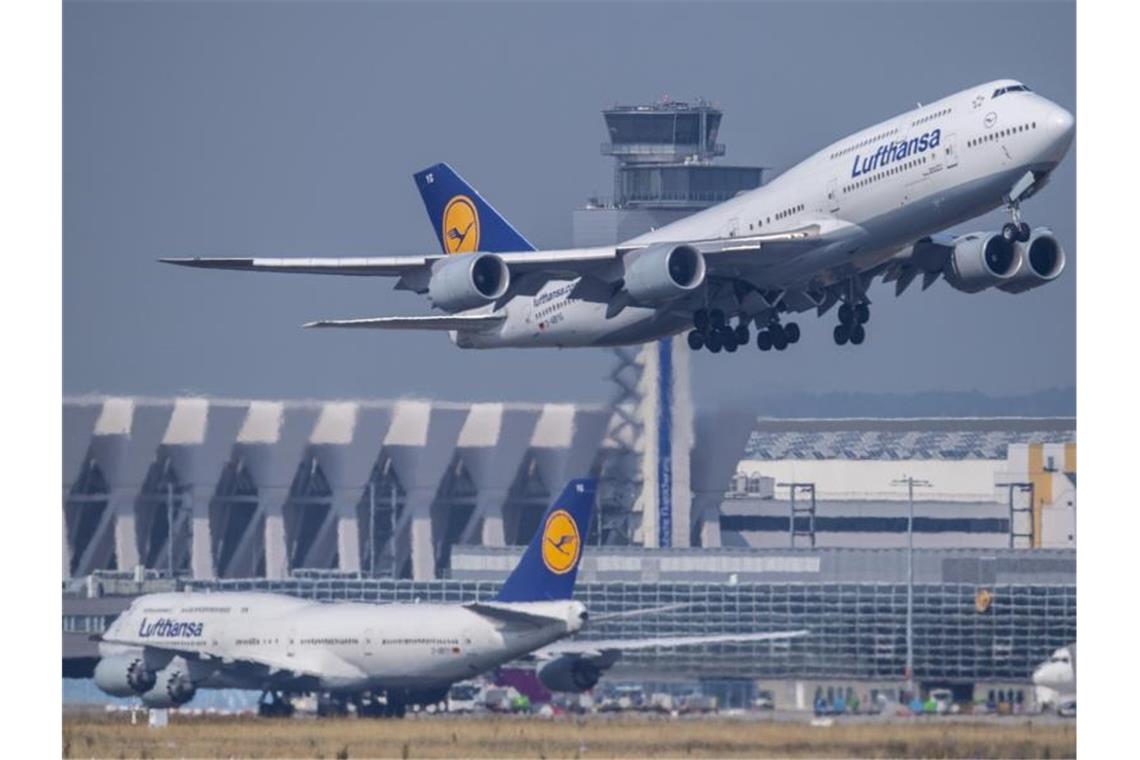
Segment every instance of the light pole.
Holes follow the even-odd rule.
[[[908,489],[907,552],[907,591],[906,614],[906,690],[913,700],[915,693],[914,687],[913,628],[913,597],[914,575],[913,550],[914,492],[915,487],[929,487],[933,485],[928,481],[906,476],[903,478],[892,481],[892,485],[906,485]]]

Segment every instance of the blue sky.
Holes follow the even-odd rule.
[[[215,255],[328,256],[434,251],[436,245],[410,174],[441,159],[450,162],[539,247],[569,244],[571,210],[590,195],[610,193],[612,164],[597,151],[605,136],[599,110],[613,103],[704,96],[726,110],[720,137],[732,163],[786,167],[838,137],[913,106],[990,78],[1015,77],[1075,112],[1075,6],[1071,3],[530,4],[66,3],[64,11],[64,391],[167,395],[187,392],[249,397],[427,396],[447,399],[602,400],[612,359],[605,350],[469,352],[456,349],[441,335],[300,330],[314,318],[426,313],[427,304],[382,280],[198,272],[158,265],[159,256]],[[696,401],[755,404],[775,393],[912,393],[947,390],[1010,395],[1075,384],[1075,151],[1024,210],[1030,223],[1052,226],[1068,249],[1069,268],[1058,283],[1023,295],[959,293],[942,284],[895,299],[889,286],[876,285],[868,342],[858,349],[835,347],[830,337],[834,316],[800,318],[804,338],[792,351],[692,357]],[[959,230],[995,229],[1005,218],[996,212]]]

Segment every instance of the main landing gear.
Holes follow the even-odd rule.
[[[694,314],[694,328],[686,337],[691,349],[695,351],[706,348],[713,353],[718,353],[722,350],[728,353],[734,353],[740,347],[748,344],[751,337],[747,322],[743,317],[735,327],[728,324],[723,311],[716,309],[707,310],[701,309]],[[778,319],[774,319],[767,327],[757,332],[756,345],[762,352],[774,349],[781,351],[800,339],[800,327],[795,323],[781,325]]]
[[[768,351],[772,349],[783,351],[790,345],[797,343],[800,337],[800,329],[797,323],[792,322],[782,326],[779,321],[774,320],[765,329],[758,331],[756,343],[758,349],[762,351]]]
[[[723,311],[719,309],[701,309],[694,313],[694,329],[688,333],[687,340],[691,349],[695,351],[706,348],[713,353],[719,353],[722,349],[729,353],[734,353],[740,345],[746,345],[750,338],[748,326],[743,321],[735,327],[729,325]]]
[[[262,692],[258,702],[258,713],[259,717],[288,718],[294,714],[295,708],[290,699],[282,692],[266,690]]]
[[[834,328],[833,337],[836,344],[842,346],[849,342],[853,345],[859,345],[864,342],[866,335],[864,325],[869,321],[870,313],[868,304],[864,303],[853,304],[849,303],[844,303],[838,308],[839,324]]]

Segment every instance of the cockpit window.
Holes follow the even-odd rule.
[[[1031,92],[1030,88],[1022,84],[1017,84],[996,89],[992,97],[996,99],[998,97],[1007,93],[1016,92]]]

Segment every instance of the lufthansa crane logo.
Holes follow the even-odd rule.
[[[581,547],[578,526],[569,513],[563,510],[557,510],[547,518],[543,532],[542,545],[542,555],[544,563],[551,572],[561,575],[567,573],[577,565]]]
[[[470,198],[458,194],[447,203],[442,216],[442,235],[445,248],[449,254],[478,251],[480,232],[479,218],[474,204]]]

